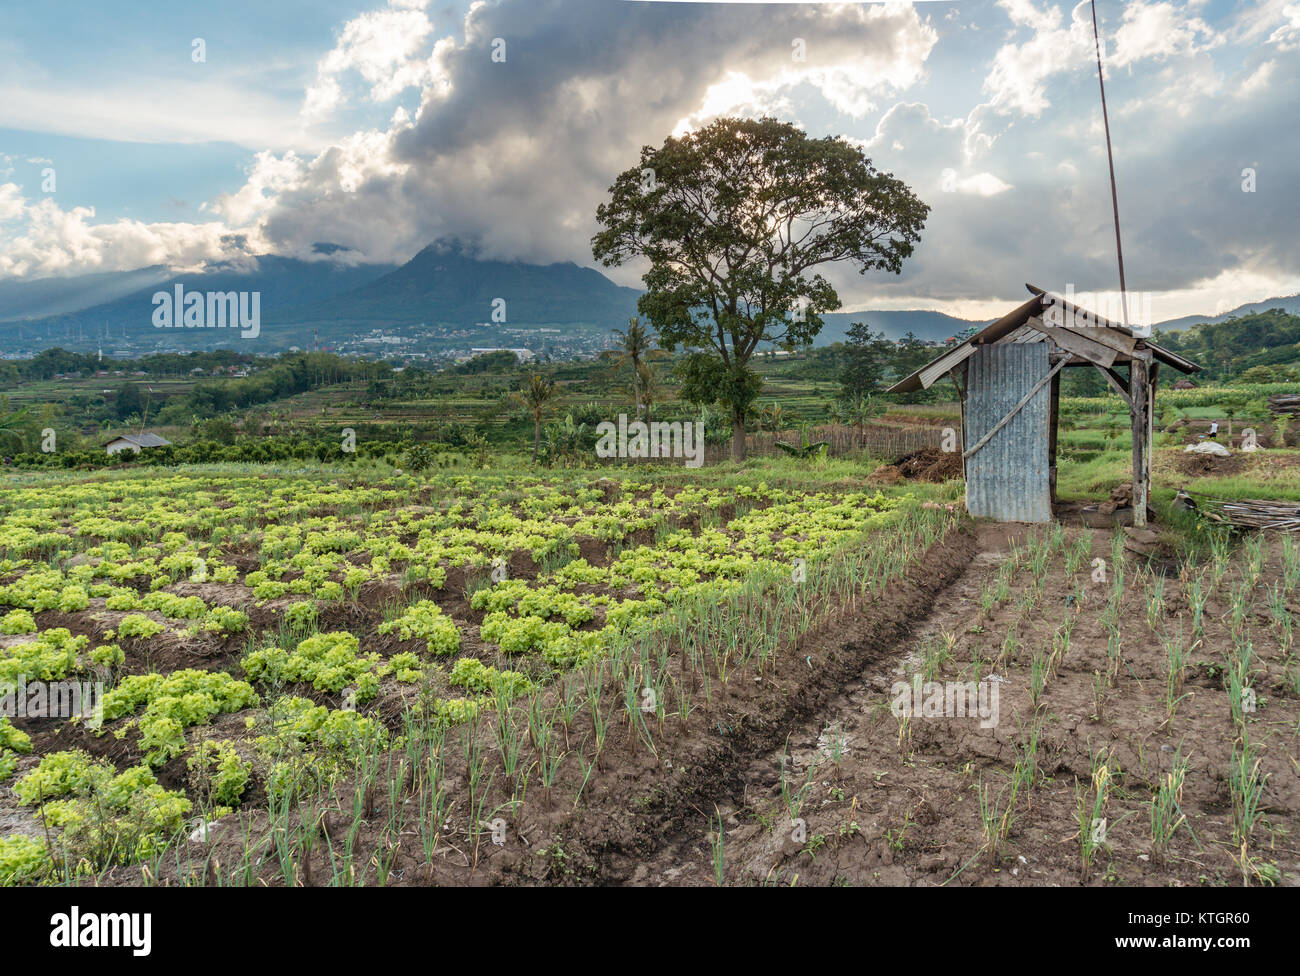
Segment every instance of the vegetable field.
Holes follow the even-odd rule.
[[[871,463],[786,459],[694,470],[668,466],[544,472],[518,461],[495,469],[413,476],[383,462],[345,467],[204,466],[10,477],[0,519],[0,878],[5,884],[273,886],[540,884],[1281,885],[1300,871],[1294,843],[1300,679],[1293,620],[1300,594],[1300,546],[1285,537],[1223,535],[1167,510],[1156,555],[1128,551],[1124,534],[1073,526],[998,526],[972,522],[962,513],[960,481],[870,486]]]
[[[807,490],[758,482],[738,485],[526,474],[332,479],[326,471],[281,474],[166,472],[30,481],[6,491],[0,518],[0,680],[30,698],[1,727],[0,870],[6,883],[75,881],[120,868],[156,874],[187,862],[212,834],[243,848],[246,864],[225,883],[266,879],[265,843],[282,845],[287,824],[352,789],[368,809],[396,761],[404,772],[381,790],[420,788],[385,842],[393,846],[417,820],[426,869],[450,852],[480,848],[485,824],[530,802],[573,807],[602,761],[606,740],[643,737],[647,755],[668,723],[704,708],[738,669],[771,667],[832,604],[831,585],[865,589],[906,564],[896,549],[863,550],[852,581],[821,579],[816,568],[848,542],[882,531],[901,541],[937,537],[952,514],[869,489]],[[329,869],[356,883],[384,881],[393,864],[348,850]],[[285,854],[281,882],[300,882],[310,858]],[[726,643],[697,644],[701,612],[727,635]],[[86,691],[74,715],[54,689],[69,685]],[[452,752],[469,763],[461,783],[442,767]],[[596,720],[581,742],[573,734],[578,711]],[[724,616],[758,612],[753,629]],[[670,650],[665,627],[685,642]]]

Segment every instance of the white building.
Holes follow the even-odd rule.
[[[107,455],[113,455],[128,449],[137,454],[143,449],[165,446],[170,446],[171,442],[151,432],[147,432],[140,434],[119,435],[105,444]]]

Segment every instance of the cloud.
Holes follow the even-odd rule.
[[[1007,43],[997,51],[984,85],[992,107],[1001,114],[1037,117],[1053,105],[1048,93],[1048,85],[1067,76],[1095,74],[1097,45],[1089,3],[1075,5],[1066,24],[1056,7],[1039,12],[1029,0],[1000,0],[999,6],[1004,8],[1015,25],[1032,29],[1034,35],[1022,43]],[[1102,56],[1109,73],[1141,63],[1193,55],[1221,45],[1225,40],[1200,18],[1191,18],[1170,2],[1147,3],[1142,0],[1131,0],[1125,5],[1122,21],[1111,37],[1102,36]]]
[[[25,201],[20,192],[21,188],[17,184],[11,183],[0,184],[0,221],[14,220],[22,216],[25,211]]]
[[[1279,51],[1288,52],[1300,50],[1300,4],[1289,4],[1283,8],[1283,13],[1287,19],[1287,23],[1276,28],[1269,36],[1268,42],[1277,46]]]
[[[1262,63],[1249,75],[1241,82],[1238,92],[1242,97],[1249,97],[1267,91],[1278,66],[1275,61],[1270,60]]]
[[[1094,52],[1091,21],[1084,19],[1083,6],[1076,7],[1068,24],[1063,25],[1058,10],[1037,15],[1029,0],[1003,0],[998,4],[1007,10],[1014,24],[1033,27],[1033,37],[1022,43],[1006,43],[998,49],[984,83],[984,90],[990,95],[990,106],[1001,115],[1015,114],[1037,118],[1051,105],[1046,90],[1048,81],[1059,74],[1084,70]]]
[[[1123,68],[1142,60],[1161,60],[1211,49],[1223,43],[1223,38],[1201,19],[1187,17],[1185,11],[1168,2],[1147,4],[1138,0],[1125,6],[1123,20],[1115,36],[1112,56],[1106,59],[1107,64],[1117,68]]]
[[[200,204],[200,210],[214,213],[236,228],[248,226],[259,220],[275,205],[277,194],[292,188],[302,181],[308,169],[309,163],[292,152],[278,156],[268,150],[257,154],[253,165],[247,173],[245,184],[236,193],[219,195],[211,204]]]
[[[833,109],[851,117],[919,80],[937,33],[911,6],[773,6],[759,19],[742,6],[622,4],[615,9],[602,0],[505,0],[495,5],[475,4],[466,15],[460,39],[440,38],[433,46],[417,112],[395,118],[389,129],[335,145],[308,164],[291,187],[280,190],[264,221],[265,234],[284,253],[302,253],[319,239],[339,240],[377,260],[400,260],[439,236],[471,241],[488,257],[541,261],[589,259],[595,209],[617,172],[636,164],[641,146],[723,114],[775,112],[793,117],[796,99],[811,90]],[[504,62],[491,58],[495,38],[504,40]],[[794,60],[798,38],[806,60]]]
[[[1045,9],[1040,10],[1029,0],[998,0],[997,5],[1005,10],[1012,23],[1018,26],[1026,26],[1038,31],[1049,31],[1058,27],[1061,20],[1060,9],[1049,4]]]
[[[201,206],[209,223],[148,225],[132,221],[96,225],[93,208],[60,209],[50,201],[27,211],[27,232],[0,245],[0,274],[50,274],[167,261],[220,256],[233,234],[275,253],[309,257],[320,240],[338,242],[370,260],[403,260],[434,238],[455,237],[477,244],[486,256],[542,261],[588,260],[595,209],[617,171],[635,164],[642,144],[657,143],[678,126],[737,111],[791,111],[793,95],[810,89],[850,116],[918,80],[937,34],[911,7],[771,7],[759,23],[744,7],[611,4],[603,0],[504,0],[470,6],[459,35],[434,38],[422,3],[395,3],[348,20],[318,67],[302,103],[303,115],[323,118],[347,106],[353,95],[381,103],[408,90],[419,91],[420,105],[413,115],[398,106],[386,128],[358,130],[309,155],[259,131],[261,145],[242,186]],[[220,90],[159,85],[153,92],[165,105],[152,109],[104,92],[103,126],[121,125],[118,136],[144,138],[177,110],[171,101],[193,97],[200,109],[225,100]],[[244,115],[233,98],[223,111],[192,112],[189,123],[170,127],[173,139],[220,137]],[[490,57],[494,38],[506,40],[504,63]],[[796,37],[805,51],[803,62],[792,57]]]
[[[414,86],[420,86],[431,77],[428,60],[421,56],[433,27],[422,8],[424,4],[400,0],[390,0],[388,8],[365,13],[347,22],[340,33],[335,46],[318,64],[316,81],[307,89],[302,114],[312,121],[329,115],[346,99],[340,79],[353,73],[358,74],[369,86],[367,97],[373,101],[386,101]]]
[[[106,90],[90,90],[44,84],[0,83],[0,127],[120,141],[158,143],[195,143],[223,141],[254,148],[311,148],[321,145],[323,139],[292,123],[294,112],[273,96],[204,79],[182,80],[157,78]]]
[[[953,187],[955,192],[984,197],[995,196],[1008,191],[1014,188],[992,173],[986,172],[978,172],[962,178],[954,174]]]
[[[438,238],[459,238],[493,259],[589,262],[595,210],[617,173],[636,164],[642,147],[725,114],[774,114],[804,124],[813,135],[845,133],[934,207],[921,243],[900,277],[832,272],[847,308],[872,303],[988,310],[1019,296],[1022,282],[1103,292],[1117,277],[1090,8],[1085,4],[1009,0],[951,21],[909,5],[765,5],[620,3],[604,0],[508,0],[472,4],[460,23],[443,23],[443,7],[405,0],[350,17],[292,95],[253,104],[239,141],[257,151],[240,184],[201,207],[209,223],[96,222],[92,208],[58,209],[48,198],[30,207],[0,157],[0,274],[48,274],[225,257],[241,249],[311,258],[321,240],[341,244],[351,258],[399,262]],[[1290,223],[1300,178],[1300,134],[1280,121],[1300,114],[1300,8],[1294,0],[1266,0],[1211,19],[1209,3],[1131,0],[1102,31],[1107,43],[1107,90],[1130,283],[1177,306],[1178,298],[1290,283],[1300,276],[1300,248]],[[136,139],[169,131],[181,142],[241,128],[244,109],[236,88],[155,85],[114,105],[114,92],[77,91],[75,106],[83,125]],[[73,98],[43,90],[32,105],[15,107],[0,73],[0,120],[51,108],[73,126]],[[1239,173],[1248,166],[1258,169],[1259,193],[1242,194]],[[490,56],[496,38],[504,41],[505,61]],[[613,273],[624,283],[640,284],[627,269]]]
[[[0,276],[40,277],[99,270],[128,270],[159,264],[169,264],[176,268],[192,267],[229,254],[229,241],[222,241],[226,232],[222,224],[151,223],[122,219],[110,223],[94,224],[95,209],[81,206],[64,211],[49,197],[21,210],[27,224],[25,231],[6,243],[0,254]],[[0,188],[0,210],[12,196],[6,196],[6,185]]]

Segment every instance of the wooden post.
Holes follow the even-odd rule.
[[[966,418],[968,379],[968,362],[963,362],[953,373],[953,381],[959,392],[960,424],[959,450],[963,452],[961,460],[963,481],[966,479],[966,460],[964,453],[967,440],[966,423]],[[956,381],[959,374],[961,378],[960,384]]]
[[[1160,363],[1153,360],[1149,370],[1147,426],[1147,442],[1149,446],[1153,445],[1154,425],[1154,410],[1159,377]]]
[[[1130,363],[1130,377],[1129,390],[1131,406],[1131,424],[1132,438],[1134,527],[1145,528],[1147,524],[1147,511],[1150,471],[1150,447],[1149,350],[1138,349]]]

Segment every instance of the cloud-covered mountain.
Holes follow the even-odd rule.
[[[30,352],[55,346],[79,349],[124,348],[137,353],[165,349],[234,346],[269,354],[293,346],[334,346],[374,331],[434,336],[434,345],[477,345],[507,342],[511,330],[550,327],[602,337],[635,315],[639,290],[615,284],[597,270],[570,263],[534,264],[483,259],[471,248],[454,242],[429,245],[403,265],[370,264],[353,266],[270,256],[207,264],[200,270],[179,275],[155,268],[0,286],[0,354]],[[187,292],[258,292],[262,324],[255,348],[237,340],[235,333],[217,329],[158,329],[152,323],[155,293],[173,293],[178,284]],[[911,333],[921,340],[941,342],[983,322],[954,317],[935,310],[868,310],[828,314],[816,345],[844,341],[850,324],[862,321],[894,340]],[[1218,316],[1191,316],[1155,323],[1159,329],[1182,329],[1201,322],[1219,322],[1235,315],[1277,306],[1300,313],[1300,295],[1252,303]],[[86,305],[103,294],[110,300]],[[50,309],[71,309],[53,314],[39,314]]]
[[[171,275],[164,266],[153,266],[129,271],[100,272],[64,278],[53,278],[0,280],[0,322],[18,319],[36,319],[70,314],[119,299],[165,282]]]
[[[384,276],[327,302],[314,302],[266,317],[271,329],[278,324],[317,323],[336,337],[354,330],[425,324],[431,326],[462,327],[488,322],[510,325],[553,325],[584,324],[608,328],[621,327],[635,311],[639,290],[616,285],[596,270],[568,262],[543,265],[480,259],[459,244],[436,244],[423,248],[414,258]]]
[[[400,267],[385,264],[349,265],[264,256],[238,262],[213,262],[194,272],[173,275],[156,269],[34,282],[0,291],[0,353],[33,351],[54,346],[92,350],[102,344],[142,351],[158,348],[210,348],[237,343],[235,334],[219,329],[163,329],[153,326],[154,294],[173,294],[178,285],[186,292],[258,292],[261,320],[256,352],[268,353],[315,342],[335,344],[374,330],[422,329],[444,335],[492,322],[494,336],[516,326],[570,326],[602,331],[623,326],[635,312],[639,290],[616,285],[598,271],[567,262],[544,265],[480,259],[458,244],[429,245]],[[131,283],[137,287],[120,297],[85,307],[86,295],[126,290]],[[58,314],[39,315],[49,308],[74,308]]]
[[[209,263],[194,272],[177,273],[157,268],[10,284],[0,288],[0,352],[58,347],[92,349],[103,343],[136,343],[175,345],[178,337],[189,336],[194,348],[229,344],[230,337],[220,330],[163,330],[153,327],[154,295],[160,291],[171,295],[178,284],[186,291],[259,292],[263,321],[273,311],[280,314],[308,303],[319,303],[362,286],[393,270],[392,264],[343,265],[329,260],[308,261],[272,256]],[[108,301],[94,301],[107,294]]]

